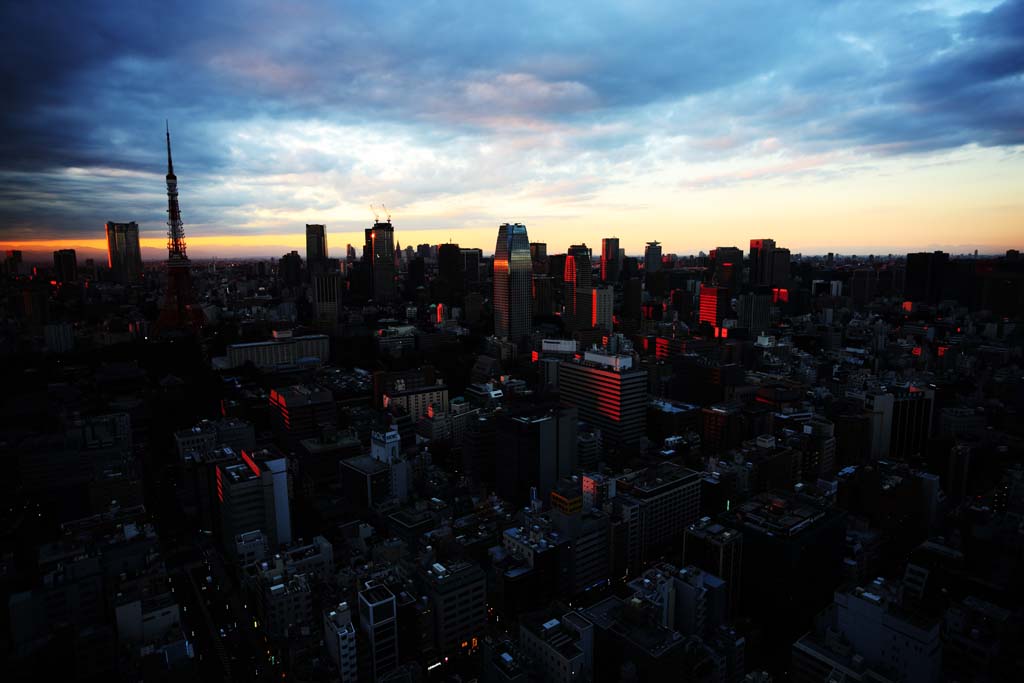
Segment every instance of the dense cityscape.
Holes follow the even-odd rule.
[[[0,489],[0,680],[176,683],[999,683],[1024,680],[1024,89],[1024,0],[716,0],[546,1],[223,0],[27,2],[0,2]]]
[[[328,225],[305,225],[306,249],[271,259],[190,260],[167,131],[167,260],[143,262],[137,222],[106,222],[107,263],[58,249],[49,263],[33,263],[16,249],[5,253],[0,318],[5,390],[0,441],[5,458],[2,565],[4,593],[3,648],[9,680],[588,681],[1002,681],[1019,674],[1024,511],[1022,329],[1024,262],[1016,250],[1000,254],[803,255],[766,237],[686,256],[665,252],[653,233],[642,254],[627,255],[614,235],[564,247],[535,240],[520,222],[495,226],[495,245],[401,244],[401,222],[382,211],[365,230],[365,242],[331,257]]]

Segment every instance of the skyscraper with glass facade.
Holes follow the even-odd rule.
[[[495,250],[493,266],[495,333],[497,337],[517,342],[529,334],[531,318],[531,263],[530,246],[526,228],[523,224],[502,224],[499,229]]]

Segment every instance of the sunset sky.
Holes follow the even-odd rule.
[[[691,253],[768,236],[795,252],[883,253],[938,249],[995,253],[1024,243],[1024,2],[835,2],[788,0],[748,2],[553,3],[198,2],[4,2],[0,8],[4,105],[0,113],[0,247],[44,251],[59,247],[103,248],[103,222],[136,220],[145,246],[163,248],[166,215],[164,121],[169,118],[186,235],[193,257],[273,255],[304,247],[304,223],[326,223],[332,256],[342,256],[373,220],[369,204],[388,206],[401,245],[450,241],[492,252],[499,222],[521,222],[554,253],[582,240],[599,249],[600,237],[618,236],[628,253],[640,253],[644,240],[659,239],[667,252]]]

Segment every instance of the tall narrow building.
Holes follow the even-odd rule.
[[[601,278],[603,282],[613,284],[618,282],[621,273],[622,253],[620,249],[618,238],[602,238],[601,267]]]
[[[326,226],[321,224],[306,224],[306,258],[310,279],[326,272],[328,253],[326,234]]]
[[[203,311],[195,302],[192,286],[189,260],[186,253],[186,243],[178,199],[177,179],[173,169],[169,131],[169,126],[166,133],[168,168],[166,179],[168,202],[168,240],[167,281],[163,305],[157,323],[158,330],[166,332],[200,327],[204,319]]]
[[[585,329],[591,327],[592,319],[591,303],[592,295],[592,272],[590,250],[585,244],[570,246],[566,259],[564,271],[564,288],[566,308],[566,324],[573,330]]]
[[[395,281],[396,272],[394,240],[394,229],[390,220],[382,221],[377,221],[372,228],[365,229],[364,259],[369,264],[372,293],[372,298],[379,303],[389,303],[395,300],[397,291]]]
[[[649,273],[657,271],[661,269],[662,261],[662,248],[660,243],[656,241],[647,242],[645,249],[644,262],[645,271]]]
[[[133,283],[141,279],[142,273],[141,250],[140,252],[138,224],[134,221],[127,223],[106,222],[105,227],[108,250],[108,265],[115,280],[123,284]]]
[[[530,333],[531,311],[531,258],[530,245],[525,225],[519,224],[506,224],[500,226],[496,244],[493,265],[495,336],[517,342]]]
[[[53,252],[54,268],[54,274],[57,280],[62,283],[73,282],[77,281],[78,277],[78,273],[76,253],[74,249],[62,249]]]

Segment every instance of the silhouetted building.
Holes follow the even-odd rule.
[[[74,249],[61,249],[53,252],[54,270],[56,280],[61,283],[74,282],[78,280],[78,271],[76,253]]]
[[[929,252],[907,253],[905,296],[907,300],[918,302],[937,303],[943,290],[943,280],[950,262],[949,255],[941,251]]]
[[[126,223],[107,222],[105,225],[107,242],[108,262],[113,278],[117,281],[125,284],[137,282],[142,276],[142,265],[139,238],[138,224],[134,222]]]
[[[621,273],[622,257],[623,255],[620,249],[618,238],[604,238],[602,241],[601,264],[601,279],[603,282],[613,284],[618,282]]]
[[[662,261],[662,249],[660,243],[656,241],[646,243],[644,258],[644,266],[645,272],[650,273],[656,272],[661,269]]]
[[[321,224],[306,224],[306,263],[311,277],[322,274],[327,271],[328,251],[326,233],[326,226]]]
[[[392,223],[388,220],[383,222],[377,221],[372,228],[366,228],[364,232],[365,237],[363,258],[370,268],[370,281],[373,300],[379,303],[392,303],[396,298],[396,255],[394,243],[394,229]]]

